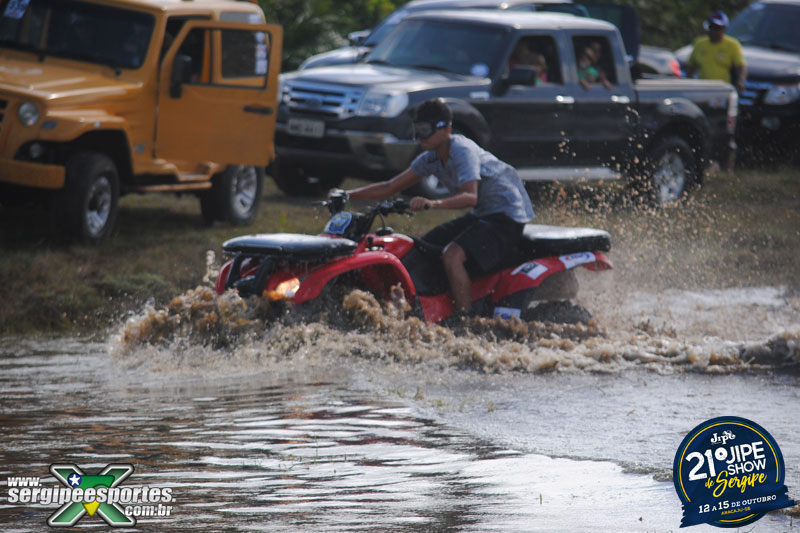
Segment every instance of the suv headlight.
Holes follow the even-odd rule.
[[[38,123],[40,116],[40,112],[38,106],[31,102],[25,102],[18,108],[18,118],[24,126],[29,127],[36,125]]]
[[[775,85],[769,90],[765,96],[764,101],[765,104],[774,105],[786,105],[800,98],[800,84],[795,84],[791,85]]]
[[[363,98],[357,112],[358,116],[369,116],[392,117],[396,116],[402,112],[408,105],[408,95],[404,92],[394,92],[368,91]]]
[[[283,103],[288,103],[288,86],[286,82],[283,77],[284,76],[279,76],[278,87],[278,96],[277,94],[278,105],[285,104]]]

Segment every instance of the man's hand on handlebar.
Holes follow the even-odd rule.
[[[432,200],[422,197],[418,196],[411,199],[409,207],[411,211],[420,211],[430,209],[439,206],[440,202],[439,200]]]

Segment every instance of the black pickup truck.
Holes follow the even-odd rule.
[[[516,167],[525,182],[629,179],[660,204],[675,200],[700,181],[708,160],[725,158],[735,121],[738,97],[730,84],[712,81],[661,79],[632,81],[620,34],[612,24],[597,20],[558,14],[459,10],[421,13],[407,17],[373,50],[365,63],[311,69],[282,75],[276,135],[277,159],[271,173],[281,189],[290,194],[318,194],[341,182],[345,176],[385,178],[405,169],[420,149],[412,136],[411,116],[416,105],[434,96],[446,99],[454,110],[454,130],[466,135]],[[607,83],[580,83],[577,57],[592,47],[598,73]],[[538,66],[518,62],[516,51],[522,46],[537,56]],[[433,196],[439,192],[433,180],[423,180],[423,193]]]

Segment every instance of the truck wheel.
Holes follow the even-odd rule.
[[[292,196],[309,196],[313,197],[324,196],[332,188],[338,187],[344,180],[343,176],[333,173],[312,174],[292,161],[277,159],[272,163],[272,176],[279,189],[286,194]]]
[[[673,136],[662,139],[650,150],[647,158],[646,179],[644,186],[646,196],[652,205],[661,206],[678,200],[689,190],[696,180],[696,163],[691,149],[686,141],[679,137]]]
[[[263,189],[264,171],[261,167],[238,165],[230,165],[224,171],[212,177],[212,188],[202,193],[200,197],[201,210],[205,223],[210,224],[216,220],[225,221],[235,225],[246,225],[253,221],[257,214],[261,199]]]
[[[110,236],[117,215],[119,194],[119,181],[117,169],[112,159],[104,154],[89,152],[82,152],[74,155],[67,161],[65,187],[53,195],[51,209],[55,229],[67,238],[86,244],[96,245],[104,241]]]

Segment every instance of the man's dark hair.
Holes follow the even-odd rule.
[[[441,98],[434,98],[425,101],[417,107],[414,117],[414,122],[429,122],[436,123],[443,121],[449,124],[452,122],[452,111],[446,102]]]

